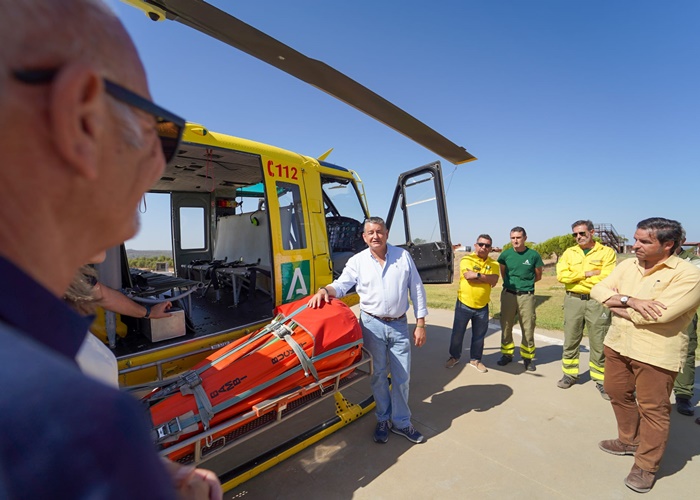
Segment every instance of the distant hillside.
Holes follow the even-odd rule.
[[[149,258],[163,256],[170,257],[172,258],[172,250],[140,250],[126,249],[128,259],[142,258]]]

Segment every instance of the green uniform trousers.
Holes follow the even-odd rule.
[[[564,338],[562,362],[563,373],[574,378],[578,378],[579,372],[579,365],[580,345],[583,337],[584,325],[588,334],[590,347],[589,366],[590,379],[603,384],[605,363],[604,346],[604,340],[611,323],[611,313],[606,307],[593,299],[585,300],[575,296],[565,295],[563,308],[564,314]]]
[[[514,345],[512,332],[516,316],[518,317],[522,333],[520,352],[522,358],[532,360],[535,356],[535,347],[534,334],[536,321],[535,302],[535,298],[534,294],[516,295],[508,292],[504,289],[501,294],[501,311],[500,315],[501,333],[501,353],[512,357],[514,353]]]
[[[695,379],[695,366],[696,362],[695,355],[698,344],[697,326],[698,322],[698,316],[696,313],[687,328],[686,333],[689,338],[688,353],[685,364],[675,381],[673,390],[675,395],[692,399]]]

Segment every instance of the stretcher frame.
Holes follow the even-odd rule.
[[[373,364],[371,356],[366,349],[362,347],[362,358],[357,362],[317,381],[252,406],[251,410],[161,450],[159,455],[166,457],[181,449],[194,445],[194,454],[188,455],[179,462],[199,467],[207,461],[223,453],[231,451],[236,447],[332,396],[336,399],[336,416],[275,449],[272,457],[261,460],[262,455],[250,461],[251,467],[240,466],[221,475],[225,491],[227,491],[303,449],[367,413],[375,406],[371,396],[360,404],[351,403],[341,395],[340,389],[349,387],[371,376],[373,372]],[[222,437],[213,440],[211,436],[231,428],[241,428],[251,426],[250,430],[243,432],[227,441]],[[292,449],[283,449],[287,443]],[[263,455],[269,455],[272,449]]]

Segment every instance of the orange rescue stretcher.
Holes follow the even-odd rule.
[[[277,316],[269,325],[218,350],[173,382],[154,391],[144,398],[150,404],[154,441],[163,448],[162,454],[183,463],[199,463],[202,458],[221,450],[253,428],[280,419],[284,411],[292,410],[313,395],[337,391],[344,381],[352,379],[355,371],[363,362],[362,333],[354,313],[342,301],[334,300],[317,309],[306,309],[306,298],[276,308]]]

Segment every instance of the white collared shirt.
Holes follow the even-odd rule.
[[[361,310],[376,316],[397,318],[405,314],[409,307],[409,295],[413,303],[415,318],[423,318],[428,314],[424,287],[415,265],[410,255],[406,250],[391,245],[387,245],[386,261],[383,269],[380,263],[372,254],[369,248],[351,257],[347,263],[340,277],[331,283],[337,297],[343,297],[354,285],[359,296]]]

